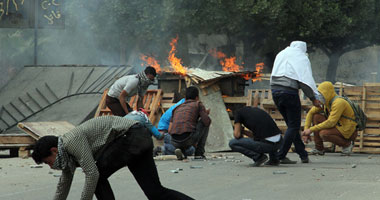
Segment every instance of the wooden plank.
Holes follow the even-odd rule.
[[[359,147],[360,148],[369,147],[380,147],[380,143],[378,142],[365,142],[364,140],[363,145],[363,147],[360,147],[360,144]]]
[[[380,143],[380,137],[374,137],[368,136],[364,136],[364,141],[375,141],[376,143],[376,141]],[[359,140],[357,137],[355,141],[359,141]]]
[[[18,157],[23,158],[28,158],[30,155],[30,151],[27,147],[23,146],[24,147],[20,147],[18,151]]]
[[[224,104],[225,103],[229,103],[234,104],[236,103],[241,104],[246,104],[249,100],[248,101],[249,97],[248,98],[244,96],[242,97],[223,97]],[[246,105],[249,106],[251,105]]]
[[[145,110],[149,110],[151,102],[152,102],[152,97],[153,99],[154,95],[153,93],[148,93],[148,94],[146,98],[144,96],[144,101],[145,99],[147,100],[143,102],[145,102],[143,105],[143,106]]]
[[[162,98],[162,93],[163,93],[161,89],[157,89],[159,90],[156,90],[156,94],[153,100],[151,110],[149,117],[149,121],[150,120],[152,124],[155,124],[157,119],[158,119],[158,111],[160,106],[160,102]]]
[[[365,147],[361,148],[355,147],[353,148],[353,152],[357,152],[368,153],[380,153],[380,148],[373,148]]]
[[[380,83],[365,83],[362,85],[369,87],[380,87]]]
[[[364,111],[366,108],[366,88],[364,85],[363,88],[362,94],[363,98],[361,104],[362,107],[361,107]],[[359,144],[359,148],[363,148],[364,143],[363,138],[364,140],[364,136],[365,130],[361,131],[359,131],[359,137],[360,139]]]
[[[366,128],[365,131],[366,134],[375,135],[380,135],[380,129],[372,128]]]
[[[259,90],[257,89],[256,88],[254,97],[253,101],[253,105],[254,107],[258,107],[259,103],[260,103]]]
[[[380,115],[376,114],[372,114],[371,112],[367,112],[366,114],[368,119],[366,120],[373,121],[380,121]]]
[[[246,100],[246,105],[248,106],[252,106],[252,101],[253,91],[254,90],[250,89],[248,91],[248,96]]]
[[[34,144],[36,140],[29,135],[27,134],[0,134],[0,144]]]
[[[106,99],[108,91],[108,88],[106,88],[103,93],[99,104],[94,117],[96,117],[100,116],[100,112],[102,108],[103,110],[106,106]]]
[[[60,136],[76,127],[74,125],[66,121],[55,121],[53,122],[22,122],[18,123],[18,127],[26,133],[32,137],[37,140],[41,137],[47,135],[51,135]]]
[[[31,147],[34,145],[28,144],[0,144],[0,149],[7,149],[11,148],[26,147]]]
[[[367,98],[366,109],[371,110],[376,109],[380,110],[380,102],[371,103],[373,102],[368,102],[368,100]]]

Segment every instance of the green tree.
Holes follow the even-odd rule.
[[[293,40],[303,40],[315,47],[322,49],[329,58],[329,62],[326,79],[335,82],[336,72],[340,56],[349,51],[362,48],[379,43],[379,38],[378,34],[379,26],[379,0],[352,0],[342,1],[320,0],[312,0],[308,1],[296,0],[287,1],[281,0],[270,1],[262,0],[258,0],[248,6],[244,6],[246,2],[243,1],[241,8],[243,13],[255,23],[260,29],[266,31],[266,46],[275,51],[283,48]]]

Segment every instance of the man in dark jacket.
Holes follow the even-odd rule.
[[[265,165],[279,165],[279,161],[276,154],[280,148],[282,143],[282,139],[281,132],[274,121],[269,114],[262,110],[256,107],[247,107],[247,106],[240,109],[235,113],[234,118],[234,138],[230,141],[229,145],[232,150],[236,152],[239,152],[252,159],[254,162],[253,167],[259,167],[269,159],[264,153],[269,153],[270,160]],[[243,125],[250,130],[244,130]]]

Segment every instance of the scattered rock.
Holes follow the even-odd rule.
[[[228,156],[225,158],[230,159],[234,159],[234,156]]]
[[[174,173],[178,173],[180,171],[176,169],[177,170],[170,170],[170,172]]]
[[[53,174],[53,172],[49,171],[48,174]]]
[[[225,162],[234,162],[234,160],[230,159],[226,159]]]
[[[183,171],[183,169],[181,168],[176,168],[177,171]]]
[[[54,174],[53,177],[61,177],[61,175],[59,174]]]
[[[43,168],[43,166],[41,165],[30,165],[31,168]]]
[[[287,172],[282,170],[276,170],[278,171],[273,171],[273,174],[287,174]]]
[[[314,167],[312,170],[316,170]]]
[[[352,164],[351,166],[352,168],[356,168],[358,166],[356,164]]]
[[[216,163],[214,162],[208,164],[212,165],[216,165]]]
[[[322,172],[321,175],[321,176],[325,176]]]
[[[190,168],[193,169],[200,169],[204,167],[200,166],[191,165]]]
[[[372,156],[368,156],[368,159],[372,159]]]

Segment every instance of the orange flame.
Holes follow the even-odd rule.
[[[231,112],[232,110],[228,108],[227,107],[227,112]]]
[[[252,78],[252,82],[261,81],[262,73],[262,71],[264,67],[264,63],[259,63],[257,64],[256,65],[256,74],[255,78]]]
[[[244,68],[236,63],[236,57],[231,57],[227,58],[227,56],[223,53],[219,51],[214,50],[216,49],[211,49],[210,52],[211,55],[219,59],[219,62],[222,66],[223,71],[232,72],[238,72]]]
[[[169,53],[168,60],[171,66],[174,70],[174,72],[176,72],[180,74],[185,75],[187,72],[187,68],[182,65],[182,63],[181,59],[176,57],[175,55],[177,42],[178,40],[178,35],[175,39],[174,37],[170,43],[171,49]]]
[[[141,60],[146,62],[146,66],[153,66],[151,67],[155,68],[156,72],[160,74],[162,71],[160,65],[157,60],[153,57],[150,57],[143,54],[141,54],[140,57]],[[141,66],[145,66],[144,65],[142,62]]]

